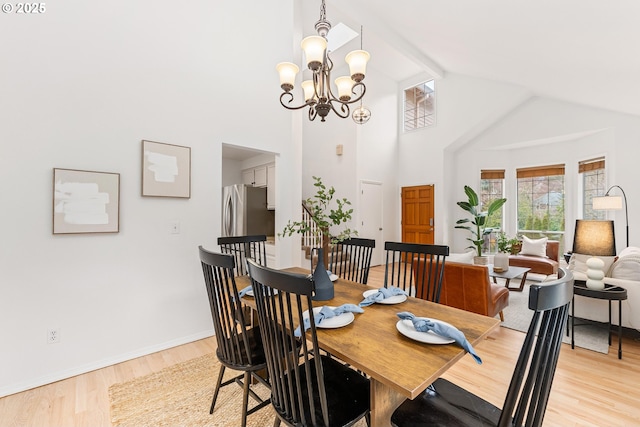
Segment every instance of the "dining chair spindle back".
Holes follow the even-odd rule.
[[[242,418],[242,426],[246,426],[246,416],[268,405],[271,401],[262,399],[250,389],[253,379],[270,388],[268,381],[259,375],[259,371],[266,371],[266,360],[262,344],[262,339],[258,326],[251,327],[245,321],[245,315],[234,277],[234,271],[235,263],[232,255],[209,252],[199,245],[199,253],[213,321],[217,345],[216,354],[221,364],[215,389],[209,413],[213,413],[217,398],[221,388],[232,383],[236,383],[243,387]],[[243,372],[243,373],[222,383],[225,368]],[[248,410],[248,398],[250,394],[257,402],[252,408]]]
[[[218,242],[222,253],[232,255],[235,260],[236,276],[241,276],[249,274],[246,267],[246,259],[249,258],[253,259],[261,265],[267,265],[266,252],[266,235],[247,235],[243,236],[219,237]]]
[[[313,308],[312,295],[314,284],[307,275],[282,272],[259,265],[252,260],[247,260],[250,273],[271,383],[271,403],[277,415],[276,426],[283,422],[289,426],[349,426],[369,414],[370,391],[369,380],[343,363],[321,353],[318,344],[314,315],[309,316],[309,330],[300,333],[302,340],[297,335],[295,330],[304,331],[305,310]]]
[[[564,327],[567,321],[569,305],[573,295],[573,275],[567,270],[561,267],[556,281],[530,285],[529,309],[534,311],[506,396],[502,410],[474,394],[442,378],[437,379],[427,390],[414,399],[405,401],[392,415],[392,424],[396,427],[421,425],[454,427],[469,426],[542,426],[544,416],[558,360]]]
[[[437,245],[397,242],[385,242],[386,259],[384,283],[385,287],[395,286],[404,290],[412,296],[434,302],[439,302],[444,274],[444,266],[446,258],[449,254],[449,247],[444,245]]]
[[[349,238],[333,245],[331,251],[329,270],[341,278],[357,283],[367,284],[373,251],[375,247],[375,240],[371,239],[357,238]]]

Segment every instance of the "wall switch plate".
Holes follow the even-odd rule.
[[[172,234],[180,234],[180,222],[178,221],[172,221],[169,226],[169,233]]]

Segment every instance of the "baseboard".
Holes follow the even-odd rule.
[[[208,330],[155,345],[146,347],[112,357],[100,360],[84,365],[34,378],[24,382],[0,387],[0,398],[69,378],[109,366],[181,345],[207,338],[213,336],[212,330]]]

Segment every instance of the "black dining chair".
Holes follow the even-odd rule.
[[[568,270],[561,268],[555,281],[530,285],[529,309],[534,311],[533,316],[515,367],[502,409],[498,408],[474,394],[442,378],[437,379],[428,389],[413,400],[406,400],[392,415],[392,424],[396,427],[425,425],[453,427],[470,426],[530,426],[535,427],[542,426],[544,416],[558,360],[564,327],[567,321],[569,305],[573,295],[573,276]]]
[[[210,410],[213,413],[220,388],[233,383],[239,384],[243,389],[242,416],[242,426],[246,426],[246,416],[268,405],[271,401],[261,399],[250,387],[254,380],[270,388],[269,382],[258,373],[266,371],[266,360],[262,344],[262,339],[258,326],[250,327],[245,321],[245,313],[242,306],[234,278],[234,256],[210,252],[199,246],[199,251],[214,327],[217,345],[216,354],[221,364]],[[244,372],[239,375],[223,382],[223,378],[226,368]],[[249,395],[258,402],[252,408],[248,410],[248,399]]]
[[[371,239],[357,238],[350,238],[337,243],[332,246],[330,259],[329,270],[334,274],[341,278],[355,282],[367,284],[372,255],[375,245],[375,240]]]
[[[222,253],[231,255],[235,258],[236,276],[242,276],[248,274],[246,267],[246,259],[250,258],[262,265],[267,265],[266,252],[266,235],[247,235],[241,236],[219,237],[217,241]]]
[[[409,295],[434,302],[439,302],[444,274],[444,267],[446,258],[449,254],[449,246],[398,242],[385,242],[386,259],[384,283],[385,287],[395,286],[406,291]]]
[[[275,427],[282,422],[289,426],[350,426],[364,417],[369,417],[370,387],[369,380],[343,363],[321,353],[318,344],[314,316],[310,316],[309,328],[306,334],[300,333],[305,339],[299,339],[295,332],[304,322],[304,311],[313,307],[312,298],[314,283],[307,275],[282,272],[259,265],[252,260],[248,260],[248,266],[254,292],[271,385],[271,402],[277,416]],[[298,346],[300,351],[291,351]]]

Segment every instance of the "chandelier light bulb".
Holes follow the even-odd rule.
[[[346,55],[345,60],[349,65],[351,77],[354,81],[358,82],[362,81],[365,77],[366,71],[366,65],[370,58],[370,54],[363,50],[357,50],[353,51]]]
[[[298,66],[292,63],[287,62],[283,62],[278,64],[276,68],[279,73],[280,79],[280,84],[282,89],[286,92],[291,91],[294,87],[295,82],[295,78],[299,70]]]
[[[302,40],[301,45],[306,57],[308,68],[314,71],[318,70],[322,67],[327,46],[327,40],[320,36],[309,36]]]
[[[338,89],[338,95],[340,100],[344,102],[351,100],[351,93],[353,85],[353,80],[348,76],[342,76],[335,79],[335,83]]]

